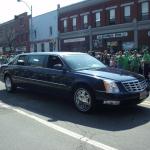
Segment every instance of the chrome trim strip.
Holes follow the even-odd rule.
[[[50,83],[48,84],[53,84],[57,85],[64,86],[66,87],[67,85],[53,82],[46,81],[34,79],[21,77],[19,76],[14,76],[15,80],[19,80],[18,79],[21,80],[29,80],[38,82],[42,82],[47,84]],[[21,79],[19,79],[19,78],[20,78]]]
[[[126,91],[134,93],[139,92],[140,92],[144,91],[147,87],[148,86],[145,80],[140,81],[136,80],[131,80],[133,81],[129,81],[121,82]]]

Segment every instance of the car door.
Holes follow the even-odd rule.
[[[44,65],[47,59],[47,56],[45,55],[35,54],[37,55],[29,55],[28,58],[28,63],[27,61],[28,67],[28,81],[31,87],[32,86],[33,86],[37,88],[41,86],[45,86],[46,83],[44,81],[45,76],[44,76],[45,74]]]
[[[27,55],[21,55],[11,64],[10,65],[11,70],[10,68],[10,70],[12,78],[17,84],[22,86],[26,84],[27,84],[28,69],[27,64]]]
[[[45,77],[45,82],[46,80],[49,85],[50,86],[54,89],[61,90],[67,90],[67,88],[68,88],[66,83],[67,81],[67,68],[63,62],[59,57],[60,56],[54,55],[49,55],[47,62],[46,70],[47,70]]]

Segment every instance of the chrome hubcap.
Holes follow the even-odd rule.
[[[7,90],[10,90],[12,86],[11,81],[12,80],[8,77],[6,77],[5,82],[5,83]]]
[[[75,99],[76,106],[82,111],[88,111],[91,107],[91,98],[90,93],[85,89],[82,88],[78,89],[75,93],[74,99]]]

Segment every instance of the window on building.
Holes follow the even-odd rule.
[[[110,9],[109,12],[109,23],[110,25],[114,25],[116,22],[116,10],[114,9]]]
[[[100,12],[99,12],[95,13],[95,15],[96,27],[99,27],[101,23],[100,24],[101,21]]]
[[[34,37],[37,38],[37,33],[35,29],[34,32]]]
[[[53,32],[53,30],[52,26],[50,26],[49,31],[50,36],[52,36]]]
[[[64,32],[67,32],[67,21],[66,18],[63,22]]]
[[[75,17],[71,19],[73,20],[72,21],[73,31],[77,30],[77,18]]]
[[[34,52],[37,52],[37,44],[34,44]]]
[[[131,20],[131,6],[125,6],[124,9],[124,22],[130,22]]]
[[[88,15],[84,15],[83,18],[83,28],[86,29],[88,28]]]
[[[41,51],[44,52],[45,50],[45,46],[43,42],[41,45]]]
[[[143,20],[147,20],[149,17],[149,2],[144,2],[142,3],[141,4],[141,19]]]
[[[19,23],[22,27],[23,23],[23,18],[20,18],[19,21]]]
[[[53,49],[53,43],[51,42],[49,42],[49,49],[52,53]]]

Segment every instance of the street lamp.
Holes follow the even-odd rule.
[[[23,0],[17,0],[17,2],[22,2],[27,6],[31,13],[31,20],[30,24],[31,28],[31,32],[29,32],[30,34],[31,42],[32,40],[32,27],[33,29],[32,24],[32,5],[30,6],[29,7],[28,3]],[[30,43],[30,47],[31,49],[31,45]],[[30,30],[29,29],[29,31],[30,31]]]

